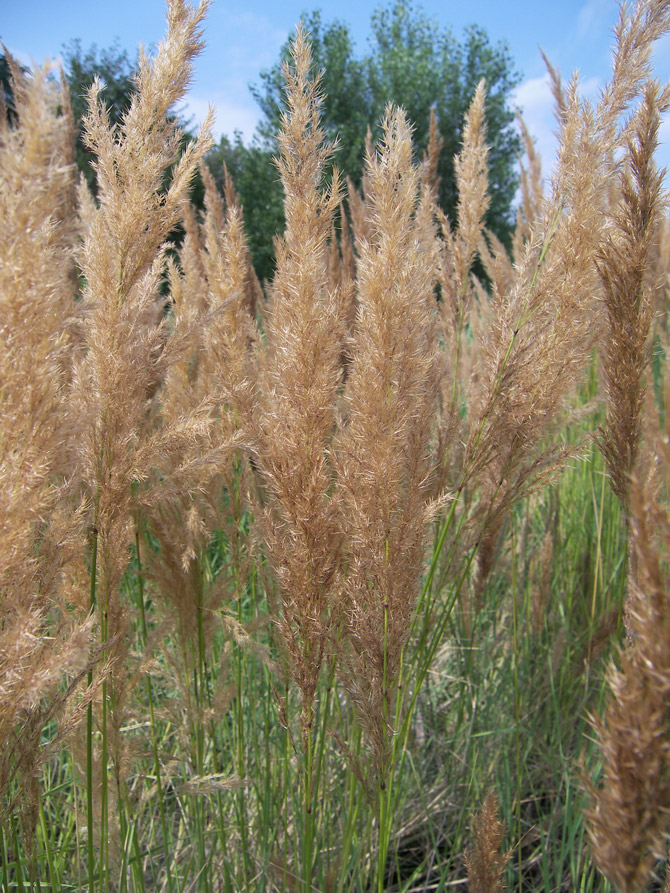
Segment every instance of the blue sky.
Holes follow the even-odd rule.
[[[530,0],[471,0],[467,3],[439,0],[424,0],[416,5],[442,26],[450,26],[458,38],[469,23],[484,26],[493,42],[507,41],[522,80],[516,96],[544,159],[544,173],[548,173],[555,146],[552,101],[539,46],[567,80],[572,71],[578,68],[585,93],[594,95],[609,75],[611,38],[618,11],[617,0],[565,0],[541,3]],[[359,52],[365,52],[371,13],[380,5],[379,0],[324,0],[292,0],[279,4],[264,0],[249,0],[243,5],[222,0],[213,0],[206,26],[207,48],[197,61],[194,81],[184,111],[200,122],[210,102],[216,109],[216,135],[239,129],[247,140],[252,136],[259,113],[247,85],[258,80],[258,73],[276,60],[280,46],[293,31],[302,11],[320,8],[325,22],[337,18],[350,24]],[[162,0],[114,0],[100,5],[83,0],[0,0],[0,39],[25,63],[58,57],[63,44],[78,36],[85,47],[92,43],[108,47],[116,37],[133,57],[138,44],[152,45],[162,38],[165,26]],[[655,68],[659,78],[670,78],[670,36],[657,46]],[[661,129],[660,163],[670,168],[670,116],[666,116]]]

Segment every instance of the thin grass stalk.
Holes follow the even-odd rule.
[[[268,834],[270,827],[272,782],[271,769],[270,734],[272,726],[271,706],[273,701],[267,696],[265,700],[264,721],[264,761],[265,769],[263,789],[262,810],[263,821],[262,826],[263,844],[262,851],[265,853],[269,852],[269,845]],[[261,671],[264,678],[266,691],[270,691],[269,670],[264,666]]]
[[[247,660],[242,648],[238,646],[236,661],[236,730],[235,734],[236,772],[240,779],[244,779],[247,774],[245,744],[245,714],[243,678]],[[239,827],[241,840],[242,854],[241,872],[244,883],[248,884],[252,866],[250,862],[248,834],[249,824],[247,810],[247,798],[244,790],[241,786],[237,793],[237,806],[240,817]],[[243,625],[245,620],[239,582],[237,578],[237,568],[235,568],[236,580],[237,614],[238,624]]]
[[[20,835],[17,827],[18,819],[16,815],[12,813],[11,822],[15,855],[15,881],[18,892],[23,893],[24,889],[23,876],[23,862]]]
[[[94,893],[95,865],[93,792],[93,704],[91,699],[87,708],[87,732],[86,736],[87,760],[87,821],[88,837],[87,841],[89,890]],[[96,589],[97,567],[98,531],[94,523],[92,531],[93,542],[91,560],[90,595],[90,613],[94,613],[96,609]],[[93,681],[93,671],[91,667],[88,676],[89,688]]]
[[[195,564],[196,586],[197,659],[197,664],[194,670],[194,682],[196,706],[195,716],[197,725],[194,731],[196,746],[196,771],[199,777],[205,774],[204,760],[205,752],[205,727],[203,719],[207,706],[207,687],[203,622],[203,602],[204,598],[202,565],[203,561],[202,549]],[[195,803],[198,853],[199,857],[198,889],[204,893],[208,890],[209,867],[206,856],[205,845],[205,805],[202,797],[195,794]]]
[[[601,479],[600,506],[600,511],[597,511],[597,507],[595,493],[593,493],[594,508],[597,518],[597,539],[596,568],[593,582],[590,612],[591,629],[593,629],[595,625],[597,590],[599,575],[602,574],[602,542],[604,518],[605,514],[604,507],[605,483],[605,476],[603,475]],[[589,639],[587,657],[587,670],[584,675],[584,682],[585,686],[584,695],[585,703],[588,695],[592,650],[593,638],[590,634]]]
[[[135,820],[131,820],[126,826],[123,839],[122,858],[119,885],[121,889],[127,889],[127,881],[126,876],[129,867],[132,873],[134,893],[138,891],[144,891],[145,887],[137,830],[137,825]],[[132,856],[128,856],[132,850]]]
[[[312,808],[316,823],[317,837],[321,844],[321,850],[329,848],[326,838],[330,829],[330,824],[323,811],[317,810],[325,765],[326,748],[332,691],[335,678],[335,659],[331,660],[326,683],[325,703],[322,707],[319,702],[319,713],[316,724],[318,731],[316,747],[316,768],[314,780],[314,789],[312,801]],[[323,871],[319,882],[323,885]]]
[[[74,801],[74,813],[72,826],[74,835],[74,855],[76,866],[76,877],[79,888],[83,887],[82,878],[81,857],[80,824],[75,817],[79,814],[78,791],[78,786],[76,783],[76,770],[74,758],[71,752],[66,752],[66,759],[69,755],[68,768],[69,766],[69,776],[72,780],[72,789]]]
[[[119,879],[117,885],[120,893],[127,893],[128,884],[127,879],[127,871],[129,862],[128,855],[129,847],[132,841],[131,837],[132,833],[132,822],[128,824],[123,820],[120,828],[121,834],[121,863],[119,869]]]
[[[387,788],[392,784],[389,772],[388,779],[382,776],[378,780],[378,789],[377,793],[378,811],[379,843],[377,857],[377,893],[383,893],[385,883],[386,863],[391,829],[389,825],[389,813],[387,809]],[[384,692],[388,692],[388,608],[385,604],[383,612],[384,621],[382,649],[383,655],[382,683]],[[388,726],[388,698],[386,693],[383,700],[382,710],[384,719]]]
[[[55,866],[52,849],[50,835],[45,818],[43,800],[40,796],[39,811],[39,822],[47,861],[49,882],[53,891],[60,889],[60,880]]]
[[[513,518],[512,530],[512,615],[514,702],[515,730],[516,789],[515,795],[517,829],[516,836],[519,842],[522,838],[522,818],[521,814],[522,802],[522,792],[521,788],[522,776],[521,745],[521,703],[519,673],[519,650],[520,646],[519,635],[518,598],[517,556],[516,543],[516,528]],[[521,847],[518,847],[518,891],[522,893],[523,887],[523,864]]]
[[[171,839],[168,835],[162,784],[157,732],[155,714],[153,688],[151,675],[147,674],[146,678],[151,734],[153,763],[156,780],[161,830],[163,839],[164,857],[168,889],[168,893],[172,893],[173,887],[173,880],[170,862]],[[144,576],[141,549],[139,516],[135,517],[135,544],[137,563],[138,597],[141,634],[141,644],[145,647],[148,637],[148,631],[146,617],[144,590]],[[180,893],[180,884],[177,876],[177,889]]]
[[[145,882],[138,830],[137,820],[134,820],[129,827],[132,832],[132,842],[133,854],[131,867],[133,872],[134,891],[145,891]]]
[[[292,791],[292,781],[290,769],[293,752],[293,743],[288,724],[288,716],[286,716],[286,733],[284,737],[284,752],[283,756],[284,778],[284,789],[287,797],[289,791]],[[284,849],[284,856],[283,860],[284,866],[282,881],[284,892],[287,888],[288,876],[288,848],[289,844],[287,838],[286,829],[285,828]],[[288,704],[288,697],[289,687],[286,680],[284,703]],[[299,854],[295,851],[295,862],[298,863],[299,859]],[[296,812],[295,807],[293,812]]]
[[[303,811],[303,847],[301,864],[302,868],[302,888],[305,893],[310,893],[312,886],[313,853],[314,841],[315,819],[313,805],[314,782],[313,775],[313,724],[313,720],[307,729],[304,747],[304,771],[302,779],[303,785],[302,807]]]
[[[101,731],[101,780],[100,803],[101,809],[100,832],[100,847],[101,887],[105,892],[109,893],[109,811],[108,764],[108,731],[107,727],[108,717],[108,689],[107,676],[102,681],[101,694],[102,726]],[[101,644],[104,649],[108,640],[108,618],[110,602],[109,595],[109,587],[105,587],[105,598],[99,623]]]
[[[397,754],[392,749],[391,760],[391,767],[386,780],[380,780],[379,801],[379,844],[377,885],[378,893],[383,893],[388,856],[395,812],[392,804],[395,793],[396,762]],[[392,728],[400,729],[402,707],[402,697],[395,691],[395,714]],[[400,692],[405,666],[405,649],[400,654],[397,688]],[[387,610],[385,608],[385,635],[384,648],[386,657],[388,626]],[[384,687],[388,692],[388,683],[385,660],[384,675]],[[386,720],[391,723],[386,704],[387,713]],[[403,748],[403,756],[406,751]]]
[[[207,573],[207,562],[206,549],[202,548],[197,568],[198,588],[199,595],[197,604],[198,618],[198,636],[200,687],[200,693],[204,692],[207,711],[209,715],[209,721],[207,725],[211,741],[213,768],[218,775],[221,770],[219,761],[213,710],[212,692],[210,682],[210,672],[207,662],[203,621],[204,601],[204,586]],[[226,842],[226,836],[223,821],[223,807],[221,791],[217,789],[216,793],[219,823],[219,831],[222,847],[222,852],[225,852]],[[203,722],[202,736],[203,758],[203,770],[204,768],[205,730]]]
[[[218,831],[222,854],[226,853],[228,842],[225,826],[225,816],[222,792],[217,788],[216,793],[217,813]],[[209,727],[210,739],[212,751],[212,759],[214,772],[218,775],[222,774],[223,768],[219,758],[219,751],[214,717],[210,715]],[[213,711],[213,705],[210,693],[208,706],[211,715]],[[230,880],[228,877],[227,862],[224,861],[224,869],[228,881]]]
[[[0,865],[0,889],[4,892],[9,890],[8,876],[9,866],[9,855],[6,836],[3,822],[0,822],[0,853],[2,853],[2,862]]]
[[[415,709],[419,694],[444,634],[454,608],[460,597],[462,587],[468,576],[477,551],[475,546],[470,552],[468,557],[448,599],[444,603],[441,614],[433,624],[433,633],[427,647],[423,646],[414,653],[423,656],[410,668],[412,672],[404,673],[407,666],[404,649],[400,661],[401,672],[397,681],[398,693],[396,699],[395,733],[389,763],[391,767],[385,789],[381,794],[385,801],[384,812],[383,840],[381,819],[379,849],[384,851],[386,860],[388,854],[392,829],[392,818],[398,812],[397,791],[394,781],[396,777],[402,777],[406,758],[408,753],[408,741]],[[379,885],[384,879],[383,873],[384,869],[378,859],[376,885],[379,892],[384,890]],[[430,572],[423,585],[422,593],[430,588],[433,576]],[[409,703],[403,714],[402,707],[413,682],[412,693]],[[432,613],[432,603],[425,610],[424,617]],[[437,563],[435,555],[431,564],[433,575]],[[440,537],[443,543],[447,531]]]
[[[388,783],[394,771],[392,723],[396,708],[398,670],[414,612],[426,530],[432,518],[428,481],[434,468],[428,456],[439,371],[433,314],[434,288],[432,265],[436,253],[435,232],[427,190],[420,192],[420,177],[412,162],[410,128],[403,113],[388,107],[383,124],[383,137],[377,152],[368,151],[366,162],[369,187],[366,198],[370,240],[359,239],[358,316],[352,340],[352,357],[344,393],[344,419],[335,442],[338,490],[342,495],[342,535],[345,545],[339,612],[341,623],[339,673],[365,734],[370,757],[366,785],[376,808],[377,844],[372,872],[374,888],[383,890],[392,819],[388,806]]]
[[[361,799],[359,795],[357,781],[353,773],[348,772],[349,787],[347,800],[348,804],[347,813],[347,822],[344,833],[340,859],[340,884],[338,888],[339,893],[343,893],[344,889],[344,885],[347,875],[346,869],[349,862],[349,854],[352,848],[357,822],[359,812],[361,805]]]
[[[393,743],[401,753],[398,770],[402,771],[404,756],[407,747],[411,724],[419,694],[439,646],[442,640],[451,617],[452,612],[460,597],[462,588],[469,575],[472,565],[477,553],[477,546],[471,549],[460,573],[455,582],[449,598],[445,600],[441,613],[433,625],[432,637],[428,641],[427,645],[418,652],[424,657],[418,665],[418,669],[414,668],[414,676],[409,675],[399,681],[400,699],[401,703],[409,692],[412,683],[412,695]]]

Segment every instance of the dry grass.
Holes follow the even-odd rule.
[[[597,708],[589,674],[621,606],[605,583],[605,524],[617,541],[616,516],[597,518],[596,569],[583,597],[563,591],[553,567],[573,553],[560,541],[559,478],[568,458],[585,452],[594,427],[579,395],[599,350],[607,418],[596,437],[630,531],[630,642],[610,680],[613,693],[598,730],[606,769],[589,814],[595,863],[620,890],[638,890],[650,877],[666,828],[668,662],[667,607],[667,436],[644,434],[654,309],[667,314],[668,228],[654,152],[659,119],[670,99],[650,78],[651,44],[670,28],[667,2],[644,0],[620,16],[612,77],[594,104],[552,72],[560,129],[560,156],[547,195],[530,137],[512,258],[484,226],[489,203],[485,83],[475,90],[455,164],[459,206],[452,222],[436,207],[438,143],[434,121],[427,156],[418,164],[404,110],[388,106],[377,146],[368,139],[362,195],[324,178],[332,150],[320,125],[320,82],[312,80],[308,38],[299,28],[286,74],[286,100],[277,163],[285,194],[286,230],[277,243],[277,273],[263,291],[253,272],[244,233],[244,213],[229,177],[222,197],[203,163],[211,142],[207,129],[183,152],[170,110],[187,88],[207,8],[170,0],[167,37],[152,60],[142,55],[136,95],[119,128],[110,126],[99,83],[91,89],[85,132],[100,190],[96,200],[75,183],[68,98],[44,71],[13,75],[18,123],[0,122],[0,568],[0,854],[2,883],[35,882],[45,866],[54,889],[76,875],[94,888],[237,889],[386,889],[429,876],[440,853],[463,846],[466,804],[490,785],[501,753],[475,730],[481,710],[515,727],[514,780],[501,800],[488,796],[465,858],[472,890],[503,890],[505,873],[530,878],[538,859],[525,851],[545,826],[523,829],[522,714],[524,699],[539,691],[558,714]],[[68,845],[47,816],[54,792],[38,785],[39,765],[67,774]],[[416,829],[416,801],[433,821],[442,800],[446,801],[440,832],[424,820],[419,868],[406,868],[394,826]],[[189,186],[201,165],[206,207],[199,219],[189,204]],[[502,853],[501,808],[519,847],[515,865]],[[569,869],[599,883],[584,845]],[[538,681],[537,647],[553,683]],[[587,642],[568,639],[587,617]],[[435,781],[450,764],[450,794]],[[484,686],[506,683],[500,704]],[[185,235],[177,248],[168,241],[179,223]],[[458,874],[447,855],[441,880]],[[665,317],[657,338],[667,345]]]

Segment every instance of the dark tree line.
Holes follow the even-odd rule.
[[[456,203],[453,159],[460,147],[464,116],[479,81],[484,77],[487,88],[486,121],[490,148],[489,165],[491,200],[487,225],[506,243],[514,222],[512,206],[518,182],[515,163],[521,146],[514,126],[513,91],[519,79],[505,44],[492,45],[484,29],[471,25],[459,41],[448,28],[444,30],[405,0],[395,0],[393,5],[378,9],[372,17],[368,52],[357,56],[349,25],[339,21],[325,23],[318,10],[302,18],[311,38],[314,72],[322,72],[323,125],[339,146],[333,163],[360,188],[367,130],[375,137],[387,102],[403,105],[415,127],[414,138],[418,158],[428,145],[430,111],[434,111],[443,146],[439,166],[440,186],[439,203],[452,220]],[[244,143],[239,133],[223,137],[207,158],[215,178],[222,186],[224,164],[228,167],[241,199],[252,256],[260,279],[270,279],[274,265],[273,237],[284,228],[281,186],[273,159],[276,152],[275,136],[283,107],[283,81],[280,64],[289,57],[289,42],[285,43],[277,63],[251,88],[261,111],[261,120],[250,146]],[[95,179],[88,150],[81,137],[87,91],[96,75],[105,83],[104,97],[112,121],[119,124],[134,89],[135,62],[117,43],[101,51],[95,46],[85,49],[74,39],[63,50],[64,69],[80,134],[76,151],[77,162],[95,193]],[[13,108],[7,60],[0,56],[0,74],[8,115]],[[202,204],[202,186],[196,182],[193,193],[195,204]],[[188,140],[188,122],[183,122]]]

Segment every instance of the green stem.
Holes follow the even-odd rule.
[[[303,890],[307,893],[312,890],[312,874],[314,830],[313,789],[313,716],[305,734],[305,765],[303,799],[303,856],[302,860],[303,878]]]
[[[100,847],[102,879],[105,893],[109,893],[109,827],[108,804],[108,746],[107,723],[108,716],[107,701],[108,696],[107,689],[107,679],[105,678],[102,684],[102,730],[101,753],[101,801]],[[107,641],[108,626],[109,591],[106,587],[104,607],[101,619],[101,640],[103,647]]]
[[[196,743],[196,769],[199,776],[204,775],[204,725],[201,720],[205,706],[207,684],[205,666],[204,645],[203,608],[203,580],[201,555],[196,565],[196,593],[198,649],[198,665],[195,675],[195,689],[198,723],[195,731]],[[208,869],[206,857],[204,819],[202,798],[196,795],[195,800],[199,870],[198,889],[206,893],[208,886]]]
[[[512,604],[513,626],[513,654],[515,730],[516,784],[516,802],[517,840],[521,841],[522,835],[521,808],[522,804],[521,773],[521,712],[519,681],[519,655],[517,577],[515,524],[512,524]],[[519,866],[518,871],[518,888],[521,893],[523,886],[522,878],[523,874],[522,850],[520,845],[518,851]]]
[[[328,720],[330,713],[331,692],[334,684],[335,670],[335,660],[331,660],[326,691],[325,707],[321,712],[321,721],[319,724],[319,739],[317,749],[317,762],[314,786],[314,795],[313,800],[316,805],[319,801],[319,797],[325,754],[325,747],[328,730]],[[321,827],[323,815],[323,811],[320,810],[318,825]]]
[[[0,864],[0,889],[5,893],[9,890],[8,875],[9,856],[6,839],[2,822],[0,822],[0,852],[2,855],[2,861]]]
[[[168,893],[172,893],[174,883],[170,865],[170,850],[169,845],[171,841],[168,834],[162,785],[157,732],[155,718],[153,690],[151,676],[147,674],[147,687],[149,706],[154,770],[157,788],[160,819],[164,851],[164,859],[168,888]],[[138,568],[139,600],[141,628],[142,632],[142,645],[146,645],[148,636],[144,597],[144,582],[141,557],[139,523],[136,518],[135,544]],[[177,880],[177,891],[181,889]]]
[[[245,737],[245,717],[243,681],[245,657],[242,647],[238,647],[236,657],[236,769],[238,778],[242,779],[246,778]],[[247,835],[248,829],[247,804],[247,796],[245,790],[240,786],[237,796],[238,800],[238,809],[242,856],[242,877],[243,887],[247,887],[249,880],[249,847]],[[237,618],[240,625],[244,623],[243,601],[241,595],[238,563],[236,560],[234,571],[237,602]]]
[[[377,893],[384,893],[386,866],[390,842],[391,826],[391,819],[389,807],[389,795],[392,788],[393,770],[393,758],[391,764],[383,768],[380,776],[378,793],[379,803],[379,837],[377,867]],[[383,664],[383,709],[385,724],[389,724],[388,655],[388,604],[384,604]]]
[[[418,671],[415,675],[413,690],[409,705],[403,718],[402,724],[398,723],[399,727],[398,733],[394,738],[392,754],[392,764],[397,775],[402,776],[404,763],[411,724],[419,693],[427,674],[461,591],[462,586],[466,579],[476,552],[476,547],[471,550],[451,597],[442,608],[442,614],[434,625],[434,631],[429,643],[425,649]],[[403,702],[411,680],[409,676],[399,687],[399,699]],[[397,756],[398,750],[400,754],[399,761]]]
[[[87,839],[89,893],[93,893],[95,889],[95,858],[94,835],[93,790],[93,704],[91,699],[87,708],[87,823],[88,841]],[[90,613],[94,612],[96,605],[97,553],[98,545],[98,533],[97,526],[93,525],[93,541],[91,563],[90,598]],[[93,681],[93,670],[90,668],[88,675],[89,688]]]
[[[17,820],[16,815],[13,815],[11,821],[15,852],[16,880],[16,888],[20,893],[24,893],[23,874],[20,845],[20,841],[16,826]]]
[[[54,863],[50,837],[47,823],[45,818],[42,798],[40,796],[39,807],[39,814],[40,826],[46,854],[48,867],[49,880],[52,890],[56,890],[60,889],[60,880]]]
[[[351,850],[359,811],[361,803],[361,796],[356,796],[357,792],[357,783],[353,772],[349,771],[348,776],[349,792],[348,796],[347,823],[343,837],[343,841],[340,862],[340,879],[338,887],[338,893],[344,893],[344,884],[347,877],[347,868],[349,860],[349,854]],[[360,739],[358,743],[360,747]]]

